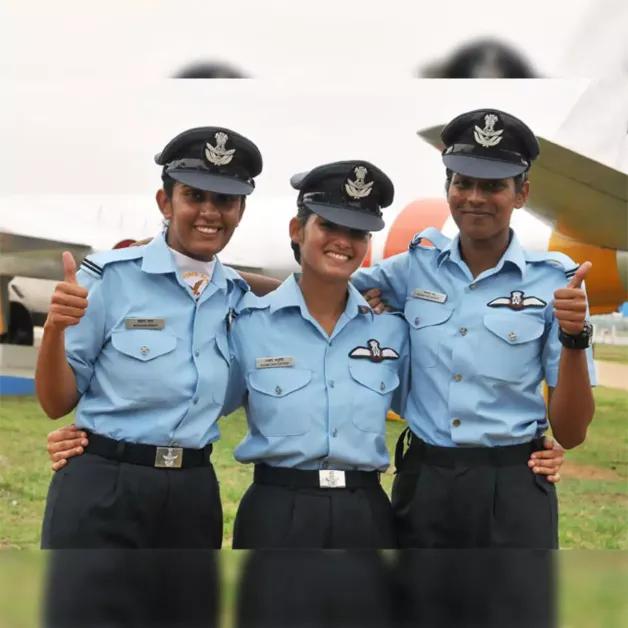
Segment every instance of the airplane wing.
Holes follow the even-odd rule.
[[[0,235],[0,249],[2,253],[0,260],[0,276],[24,276],[41,279],[62,279],[63,273],[61,259],[61,253],[67,250],[72,252],[78,263],[93,249],[89,246],[77,243],[73,243],[28,236],[2,231]]]
[[[533,183],[526,208],[532,213],[552,223],[557,231],[568,237],[597,246],[619,250],[628,250],[628,174],[596,161],[552,141],[539,137],[541,152],[533,167]],[[443,147],[439,135],[444,125],[438,125],[418,131],[418,135],[440,151]]]

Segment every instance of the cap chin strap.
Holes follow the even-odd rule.
[[[232,164],[228,167],[219,167],[209,166],[203,159],[188,158],[184,158],[170,162],[164,166],[164,171],[167,175],[174,171],[204,172],[210,174],[222,175],[230,178],[234,178],[247,183],[255,187],[255,182],[243,169],[239,169]]]
[[[468,144],[453,144],[445,149],[442,154],[444,157],[445,155],[460,154],[473,155],[487,159],[515,164],[516,163],[529,168],[530,164],[520,153],[503,149],[493,148],[488,149]]]

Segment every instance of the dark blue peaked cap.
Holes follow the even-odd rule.
[[[443,128],[441,138],[445,146],[442,156],[445,166],[454,172],[467,176],[483,179],[498,179],[514,177],[530,169],[532,161],[539,155],[539,144],[534,134],[527,125],[513,115],[494,109],[479,109],[459,115]]]
[[[298,204],[304,206],[329,221],[339,225],[364,231],[380,231],[384,226],[381,209],[390,205],[394,197],[394,186],[389,177],[377,167],[366,161],[355,160],[335,162],[319,166],[307,172],[296,174],[290,179],[291,186],[299,191]]]
[[[249,195],[255,188],[254,178],[262,171],[262,156],[256,145],[245,137],[229,129],[221,127],[200,127],[184,131],[171,140],[155,158],[156,164],[164,166],[164,173],[177,181],[198,189],[232,195]]]

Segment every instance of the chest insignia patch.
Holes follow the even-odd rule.
[[[367,347],[360,346],[356,347],[350,351],[349,356],[350,358],[359,359],[366,359],[377,363],[386,360],[393,360],[399,358],[399,354],[394,349],[386,347],[382,348],[378,340],[374,339],[370,339],[367,343]]]
[[[510,297],[498,297],[487,303],[488,307],[506,307],[512,310],[518,311],[519,310],[545,307],[548,304],[543,300],[534,296],[525,296],[524,291],[511,291]]]

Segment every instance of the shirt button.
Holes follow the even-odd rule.
[[[469,285],[469,289],[474,290],[477,288],[477,284],[475,283],[473,283]]]
[[[330,380],[329,382],[329,386],[330,388],[334,388],[335,384],[334,380]]]
[[[335,428],[332,432],[332,437],[336,438],[335,437],[337,436],[338,430],[336,429]]]
[[[468,329],[465,327],[461,327],[459,330],[460,335],[464,336],[468,333]]]
[[[380,390],[383,392],[384,391],[386,387],[384,382],[382,382],[384,381],[380,382]]]
[[[276,386],[275,391],[275,392],[277,395],[281,395],[282,391],[282,388],[280,386]]]
[[[414,324],[418,326],[420,322],[420,318],[419,317],[415,317],[414,322]]]
[[[195,406],[198,402],[198,398],[196,397],[194,398],[193,399],[193,403]]]
[[[200,355],[200,351],[195,351],[195,354],[194,352],[195,357],[199,357]]]
[[[146,355],[150,352],[150,348],[147,346],[141,346],[139,350],[142,355]]]
[[[458,418],[454,418],[452,421],[452,425],[453,427],[457,427],[461,425],[461,420]]]
[[[512,331],[508,333],[508,336],[507,336],[510,341],[513,342],[517,340],[517,334],[513,331]]]
[[[454,381],[458,382],[462,381],[463,377],[461,374],[455,374],[454,377]]]

